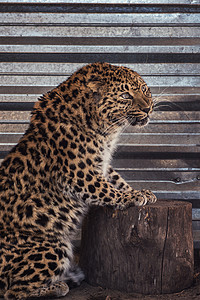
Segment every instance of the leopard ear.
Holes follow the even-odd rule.
[[[104,88],[103,90],[103,88],[105,85],[105,79],[97,75],[91,75],[87,83],[87,85],[90,89],[92,93],[92,96],[95,102],[97,103],[101,100]]]
[[[88,81],[88,82],[92,81],[96,82],[94,81],[101,81],[101,77],[97,75],[91,75]]]
[[[93,92],[97,92],[101,87],[105,85],[105,80],[99,76],[93,75],[91,75],[87,83],[87,85]]]

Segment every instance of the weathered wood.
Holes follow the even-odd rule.
[[[80,264],[86,276],[86,281],[90,284],[128,292],[135,292],[147,294],[157,294],[177,292],[190,286],[193,280],[193,250],[192,227],[192,206],[189,202],[159,201],[156,204],[139,207],[132,207],[124,211],[115,211],[110,208],[92,208],[85,221],[82,232],[82,247],[81,251]]]

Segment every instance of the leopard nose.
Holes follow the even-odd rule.
[[[150,110],[150,107],[146,108],[144,108],[143,111],[144,112],[148,114]]]

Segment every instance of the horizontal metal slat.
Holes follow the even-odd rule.
[[[7,63],[0,62],[0,74],[11,75],[40,75],[45,76],[53,75],[66,76],[66,74],[71,74],[83,67],[86,63],[37,63],[13,62]],[[200,75],[200,64],[188,64],[184,63],[176,64],[166,63],[154,64],[146,62],[148,63],[122,64],[116,63],[116,65],[122,65],[130,68],[138,72],[141,76],[148,75],[154,75],[152,76],[159,75],[172,75],[170,76],[177,75],[175,76],[182,75],[186,76],[189,75],[191,76],[196,75]]]
[[[200,147],[200,133],[164,133],[159,133],[125,133],[121,135],[120,140],[120,145],[134,146],[136,144],[160,145],[189,145],[195,145],[199,147]]]
[[[187,124],[194,123],[199,124],[200,120],[200,112],[196,111],[190,112],[191,111],[186,112],[182,111],[177,112],[173,111],[172,112],[168,111],[166,112],[158,111],[160,112],[154,111],[151,116],[151,120],[155,122],[157,121],[163,123],[173,124],[180,123],[185,123],[183,124],[189,123]]]
[[[0,124],[13,124],[11,123],[17,124],[22,122],[23,123],[29,123],[30,117],[30,111],[10,111],[8,112],[0,111]]]
[[[0,145],[2,146],[3,143],[17,143],[22,136],[24,134],[20,132],[12,133],[10,132],[6,133],[0,132]]]
[[[1,35],[5,37],[49,37],[47,38],[56,37],[64,37],[62,38],[71,37],[88,37],[92,38],[99,37],[113,37],[129,37],[158,38],[156,37],[164,38],[168,38],[172,36],[174,38],[199,38],[200,34],[200,27],[150,27],[152,26],[147,27],[127,26],[123,27],[117,26],[111,26],[107,27],[97,26],[92,27],[84,26],[80,27],[74,26],[69,27],[57,26],[47,27],[49,26],[1,26]]]
[[[31,111],[33,109],[34,103],[32,102],[1,102],[0,105],[0,111]]]
[[[193,234],[194,248],[198,248],[199,250],[200,246],[200,230],[193,230]]]
[[[120,169],[120,167],[123,171],[124,169],[131,170],[143,170],[154,171],[152,170],[159,171],[179,171],[183,172],[190,171],[195,171],[199,172],[200,170],[200,160],[184,159],[170,159],[160,160],[160,158],[159,157],[154,159],[143,159],[142,161],[136,158],[135,159],[125,156],[122,158],[118,159],[114,158],[113,163],[114,168]],[[116,153],[115,156],[119,155],[120,154]]]
[[[0,105],[2,106],[4,102],[8,103],[12,103],[12,105],[14,105],[13,103],[18,103],[22,102],[27,103],[33,103],[37,101],[37,99],[42,95],[40,94],[34,94],[36,95],[28,94],[0,94]]]
[[[122,24],[133,25],[135,24],[143,26],[147,24],[151,24],[151,26],[157,26],[162,25],[166,26],[168,24],[176,26],[184,26],[188,24],[191,26],[194,24],[199,24],[200,22],[198,13],[171,13],[172,14],[154,13],[151,14],[147,13],[112,13],[114,14],[106,13],[97,13],[92,14],[80,13],[76,13],[76,15],[73,13],[39,13],[22,13],[0,13],[0,24],[6,24],[13,25],[22,24],[26,25],[41,24],[49,26],[53,24],[57,26],[62,24],[66,26],[73,24],[80,26],[80,24]]]
[[[200,209],[198,208],[193,208],[192,211],[192,219],[195,221],[200,221]],[[197,228],[197,226],[193,226],[193,229]],[[198,225],[200,225],[199,223]]]
[[[40,86],[44,85],[53,86],[51,87],[56,86],[62,82],[68,79],[69,75],[70,74],[63,76],[55,76],[57,75],[48,76],[38,75],[40,76],[30,75],[27,76],[23,75],[0,75],[1,85],[2,86],[8,86],[12,85],[21,86]],[[149,87],[154,86],[154,87],[158,86],[159,88],[167,86],[167,85],[171,87],[200,87],[200,76],[163,76],[159,75],[157,76],[143,76],[143,78],[149,86]]]
[[[61,3],[46,4],[46,3],[40,4],[42,3],[33,4],[35,3],[8,3],[4,4],[2,3],[0,7],[0,12],[7,12],[11,13],[18,12],[28,12],[35,13],[33,12],[64,13],[93,13],[91,14],[98,13],[107,13],[111,14],[116,13],[161,13],[196,13],[200,12],[200,7],[194,4],[192,5],[185,4],[181,5],[175,5],[167,4],[169,5],[161,4],[134,4],[130,3],[121,5],[117,3],[113,4],[103,3],[105,4],[95,3],[72,3],[74,4],[67,3],[64,5]]]
[[[165,133],[169,134],[169,133],[173,134],[174,133],[196,133],[200,132],[200,121],[199,119],[199,123],[193,123],[192,120],[188,122],[182,123],[176,122],[178,123],[166,123],[158,124],[152,120],[150,118],[150,121],[147,126],[141,127],[136,127],[130,126],[123,132],[130,133],[139,133],[137,134],[146,133],[144,134],[153,133],[161,133],[159,134]]]
[[[0,94],[6,95],[7,94],[14,94],[19,95],[24,94],[28,95],[29,94],[39,94],[40,96],[45,93],[51,90],[56,86],[50,86],[44,85],[46,86],[0,86]]]
[[[175,183],[166,181],[152,181],[148,180],[142,181],[138,181],[130,180],[132,181],[127,181],[134,189],[138,190],[142,190],[143,188],[148,189],[153,191],[157,191],[162,190],[174,192],[186,192],[191,190],[198,191],[200,195],[199,183],[199,181],[197,180],[193,182],[189,183],[183,183],[180,185],[179,183],[179,185]]]
[[[135,156],[140,159],[144,157],[147,158],[154,158],[156,157],[160,159],[175,158],[195,158],[199,159],[199,146],[195,144],[162,144],[158,143],[152,144],[144,144],[140,143],[142,144],[127,145],[123,145],[119,144],[118,147],[118,154],[116,154],[118,158],[122,158],[128,155],[129,157],[132,152],[132,156],[136,155]]]
[[[21,132],[22,133],[24,133],[27,129],[29,125],[28,119],[26,123],[23,122],[19,120],[19,122],[17,119],[17,123],[12,123],[13,121],[12,122],[11,121],[12,120],[7,120],[8,123],[10,121],[10,122],[10,123],[3,124],[2,120],[1,119],[0,126],[0,132],[5,134],[8,133],[17,133],[17,134]]]
[[[164,190],[154,191],[153,191],[156,195],[158,199],[169,200],[177,200],[184,201],[184,200],[192,202],[193,206],[194,207],[198,207],[199,203],[199,198],[200,194],[199,191],[190,190],[186,191],[173,191],[162,189]]]
[[[171,36],[165,37],[166,38],[157,36],[148,38],[148,37],[143,38],[139,36],[126,37],[122,36],[108,37],[104,37],[68,36],[59,37],[51,36],[51,38],[44,36],[43,37],[39,36],[35,36],[34,39],[30,36],[0,36],[0,44],[5,45],[86,45],[90,46],[91,45],[100,46],[104,45],[111,46],[109,45],[121,46],[119,45],[133,46],[137,45],[138,46],[150,45],[167,46],[174,46],[185,45],[190,46],[195,45],[199,45],[200,39],[199,37],[183,37],[179,36],[175,37]]]
[[[200,53],[193,53],[192,55],[188,53],[124,53],[123,55],[120,53],[114,53],[108,52],[110,53],[35,53],[37,54],[29,53],[0,53],[0,60],[3,62],[57,62],[82,63],[86,63],[90,62],[91,63],[99,61],[103,62],[106,61],[110,63],[143,63],[147,62],[152,63],[199,63],[200,59]]]
[[[135,46],[114,46],[116,45],[107,46],[79,45],[72,45],[68,46],[64,45],[59,45],[54,46],[42,45],[1,45],[1,53],[39,53],[47,53],[49,56],[49,53],[77,53],[75,52],[82,53],[106,53],[104,54],[111,53],[132,53],[133,56],[136,53],[194,53],[200,53],[200,46],[198,45],[182,46],[184,45],[178,46],[139,46],[141,47]]]
[[[200,172],[194,171],[190,171],[186,172],[182,171],[164,171],[166,170],[160,171],[156,170],[152,171],[142,170],[144,171],[138,170],[123,170],[119,169],[118,171],[117,167],[115,170],[119,172],[124,179],[129,181],[133,180],[138,181],[136,180],[143,181],[148,181],[163,182],[167,182],[175,184],[180,186],[185,183],[191,182],[195,182],[200,179]]]
[[[149,159],[156,160],[154,159],[167,160],[193,160],[197,159],[197,161],[200,157],[199,153],[200,145],[195,144],[179,144],[178,142],[170,145],[162,143],[162,139],[160,142],[157,138],[157,143],[153,144],[149,143],[143,143],[143,141],[139,144],[125,145],[119,144],[117,153],[115,154],[115,158],[118,159],[143,159],[141,160],[147,159],[145,160]]]

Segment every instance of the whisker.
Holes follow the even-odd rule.
[[[166,104],[167,105],[163,104],[161,104],[157,106],[154,108],[154,111],[158,111],[158,109],[165,107],[170,107],[170,106]]]
[[[158,105],[159,103],[163,101],[163,96],[158,96],[160,97],[157,97],[153,99],[154,107]]]
[[[173,102],[167,98],[162,97],[164,96],[160,96],[155,98],[157,99],[155,100],[159,100],[158,101],[154,101],[154,105],[155,103],[156,102],[156,105],[160,103],[161,102],[165,102],[163,101],[169,102]],[[161,100],[158,99],[162,98],[161,99]]]
[[[159,103],[154,106],[154,111],[159,111],[157,110],[163,107],[170,107],[170,105],[175,107],[179,109],[182,113],[183,112],[187,119],[190,120],[190,118],[186,112],[184,110],[179,104],[175,103],[172,101],[168,99],[164,98],[165,99],[162,99]],[[167,103],[163,104],[165,103],[163,102],[169,102]]]
[[[130,138],[128,135],[126,136],[124,136],[123,139],[123,144],[127,144],[125,143],[128,142]],[[122,133],[128,128],[131,126],[130,122],[127,122],[124,127],[122,131]],[[133,117],[129,117],[126,119],[130,120],[134,118]]]
[[[164,94],[164,93],[168,88],[169,90],[169,86],[165,88],[164,88],[160,94],[159,95],[159,96]]]
[[[157,96],[152,98],[153,100],[154,105],[158,105],[156,104],[161,101],[158,100],[163,96],[164,92],[170,87],[165,87],[167,88],[163,89],[161,93]]]
[[[106,129],[102,131],[103,134],[107,134],[113,131],[114,131],[114,129],[116,126],[116,124],[118,128],[118,124],[121,123],[123,124],[124,121],[124,124],[126,120],[127,121],[126,117],[123,116],[119,118],[109,126],[110,127],[104,128]]]

